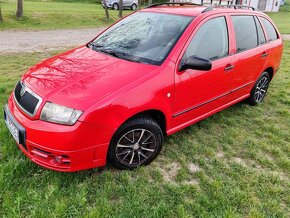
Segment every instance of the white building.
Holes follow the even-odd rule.
[[[242,0],[242,4],[245,5],[251,6],[256,8],[260,10],[260,11],[273,12],[278,12],[280,8],[280,0]]]
[[[204,3],[219,4],[228,4],[245,5],[254,7],[264,12],[278,12],[280,8],[281,0],[229,0],[231,1],[223,0],[174,0],[170,0],[170,2],[190,2],[198,4]]]

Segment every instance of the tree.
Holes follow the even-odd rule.
[[[108,9],[107,5],[106,0],[102,0],[102,1],[104,5],[105,12],[106,16],[106,21],[109,22],[110,20]]]
[[[4,21],[3,20],[1,8],[1,5],[0,7],[0,22]]]
[[[122,18],[123,6],[123,0],[119,0],[119,17]]]
[[[17,8],[16,17],[19,19],[21,19],[23,15],[23,0],[17,0]]]

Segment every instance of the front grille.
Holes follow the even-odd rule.
[[[21,109],[26,113],[31,116],[34,116],[41,102],[41,98],[34,93],[26,86],[23,83],[19,82],[18,82],[14,91],[14,95],[16,102]]]

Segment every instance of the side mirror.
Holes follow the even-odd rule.
[[[210,60],[205,58],[203,58],[196,56],[191,56],[187,58],[185,62],[181,63],[180,68],[179,66],[179,71],[185,70],[187,69],[191,69],[198,70],[207,71],[211,70],[212,66],[212,64]]]

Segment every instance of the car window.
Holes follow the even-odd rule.
[[[236,44],[237,52],[238,52],[250,49],[256,47],[258,44],[258,38],[255,21],[253,16],[239,16],[235,15],[230,17],[232,17],[235,32]]]
[[[265,35],[262,28],[261,24],[256,16],[255,19],[258,35],[258,38],[259,44],[264,44],[266,41]]]
[[[268,41],[270,41],[278,39],[278,36],[276,31],[272,24],[265,18],[261,17],[260,18],[262,23],[265,28],[267,36],[268,36]]]
[[[205,58],[212,60],[226,56],[229,52],[228,33],[225,17],[218,17],[210,20],[203,24],[193,38],[190,43],[185,53],[184,59],[188,57],[193,55]]]
[[[163,62],[179,38],[190,23],[195,18],[193,17],[161,13],[141,12],[137,12],[125,18],[111,27],[95,39],[91,44],[91,48],[99,52],[109,53],[120,58],[132,61],[150,64],[159,65]]]

